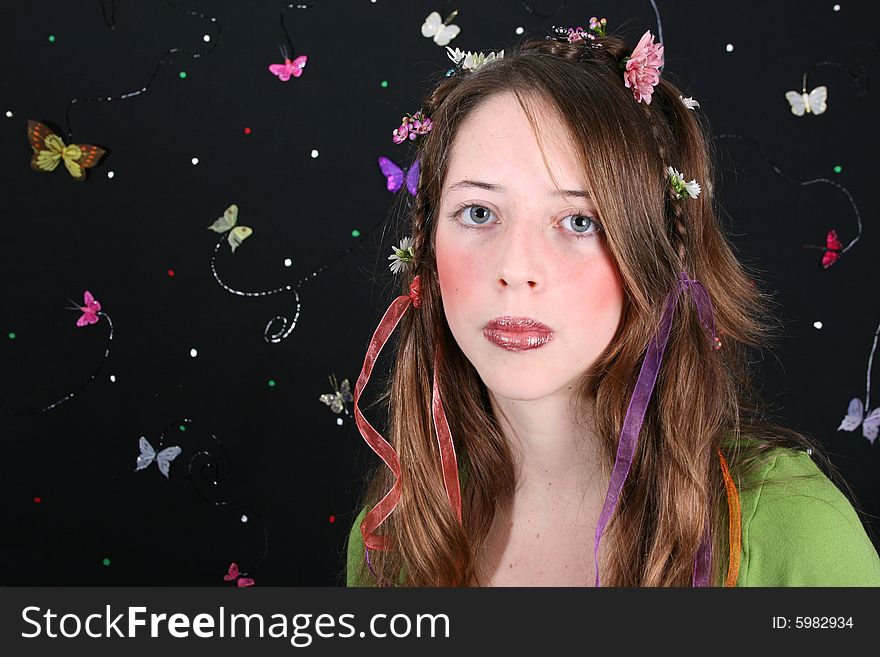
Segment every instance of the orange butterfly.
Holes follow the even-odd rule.
[[[93,145],[83,144],[77,144],[65,145],[61,138],[50,130],[48,126],[35,120],[28,120],[28,138],[34,153],[31,159],[31,166],[35,171],[48,172],[55,170],[62,159],[66,167],[72,177],[78,181],[84,181],[86,177],[85,169],[93,167],[105,153],[104,149]]]

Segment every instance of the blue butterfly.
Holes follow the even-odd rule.
[[[157,453],[150,443],[145,437],[140,437],[139,442],[140,454],[137,458],[136,471],[146,468],[155,460],[160,471],[168,479],[171,463],[182,451],[179,446],[174,446],[163,449]]]

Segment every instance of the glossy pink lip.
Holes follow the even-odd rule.
[[[489,321],[483,329],[484,337],[495,345],[510,351],[521,351],[539,348],[553,339],[555,333],[547,326],[531,318],[503,316]]]

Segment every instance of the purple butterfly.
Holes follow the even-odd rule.
[[[411,195],[415,196],[417,192],[419,173],[419,163],[418,159],[414,162],[405,175],[403,170],[393,162],[387,158],[379,156],[378,161],[381,170],[387,181],[387,189],[392,192],[397,192],[401,187],[405,179],[407,189]]]
[[[864,406],[862,402],[859,398],[853,398],[849,404],[847,413],[837,430],[854,431],[861,423],[863,436],[873,444],[877,437],[880,430],[880,407],[874,409],[866,414]]]

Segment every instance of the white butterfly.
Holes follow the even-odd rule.
[[[457,15],[457,9],[447,18],[444,24],[439,13],[435,11],[430,13],[425,20],[421,28],[421,32],[424,37],[433,37],[434,42],[440,46],[445,46],[459,34],[461,30],[457,25],[447,24]]]
[[[866,414],[862,401],[858,398],[853,398],[849,404],[847,414],[843,419],[837,430],[854,431],[861,423],[863,436],[873,444],[880,430],[880,407],[875,408]]]
[[[344,411],[348,416],[348,411],[346,403],[354,401],[351,393],[350,386],[348,379],[343,380],[341,386],[337,385],[335,376],[331,376],[330,382],[334,389],[334,393],[324,394],[320,395],[320,401],[331,407],[331,409],[334,413],[338,414]]]
[[[227,240],[233,253],[239,245],[253,233],[253,229],[247,226],[237,225],[238,213],[238,205],[232,204],[224,211],[224,215],[218,218],[208,229],[218,233],[224,233],[229,231]]]
[[[160,471],[168,479],[171,463],[181,452],[181,448],[178,446],[169,447],[162,450],[157,454],[155,450],[146,438],[142,436],[139,440],[139,446],[141,454],[137,458],[136,471],[146,468],[155,460]]]
[[[827,87],[820,85],[807,94],[805,88],[803,92],[789,91],[784,94],[791,107],[791,112],[797,116],[802,116],[806,113],[811,113],[817,115],[824,113],[827,108],[827,98],[828,96]]]

